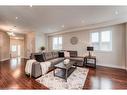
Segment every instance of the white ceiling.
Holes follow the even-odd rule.
[[[81,27],[93,24],[100,23],[107,21],[111,21],[116,19],[120,19],[127,16],[127,7],[123,6],[122,7],[120,6],[32,6],[34,7],[26,6],[0,6],[0,29],[2,29],[6,31],[12,31],[22,33],[31,32],[33,31],[38,32],[50,33],[72,29],[79,27]],[[16,18],[17,16],[18,18],[18,19]],[[12,29],[14,30],[11,30]]]

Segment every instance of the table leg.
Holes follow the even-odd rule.
[[[75,66],[75,69],[77,69],[77,66]]]
[[[53,73],[55,77],[55,69],[53,72]]]
[[[67,74],[68,70],[66,68],[65,73],[65,79],[67,83]]]
[[[86,58],[84,58],[84,68],[86,65]]]
[[[95,69],[96,67],[96,58],[95,60]]]

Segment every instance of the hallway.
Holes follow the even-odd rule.
[[[10,37],[10,57],[13,58],[19,57],[24,58],[25,54],[24,56],[24,50],[25,44],[24,46],[25,41],[24,43],[24,37],[20,37],[16,36],[18,37],[13,36],[15,37]]]

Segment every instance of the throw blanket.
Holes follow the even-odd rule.
[[[51,67],[51,62],[47,62],[49,61],[45,62],[42,62],[40,63],[42,71],[42,75],[46,74],[48,72],[50,65]]]
[[[32,68],[32,64],[37,61],[33,59],[29,60],[28,59],[25,67],[25,72],[26,74],[30,74],[31,75]]]

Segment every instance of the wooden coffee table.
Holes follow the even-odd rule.
[[[78,67],[73,65],[77,62],[75,61],[71,61],[66,65],[64,65],[64,61],[62,62],[61,62],[57,64],[54,66],[56,69],[54,71],[54,76],[62,78],[66,80],[67,83],[67,79],[71,74],[71,73]],[[60,71],[56,72],[55,71],[57,69],[62,69]]]

